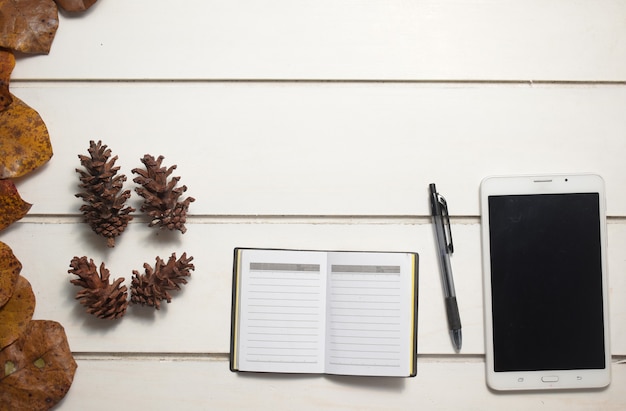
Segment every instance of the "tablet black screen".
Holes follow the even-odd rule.
[[[600,228],[599,197],[597,193],[576,194],[507,195],[489,197],[489,214],[494,360],[495,371],[532,371],[606,368],[603,314],[601,236]]]

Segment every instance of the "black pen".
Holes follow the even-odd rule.
[[[453,245],[449,217],[447,204],[445,198],[439,194],[436,190],[435,184],[429,184],[430,194],[431,210],[437,244],[442,281],[448,324],[453,345],[456,351],[459,352],[462,344],[461,324],[455,291],[449,255],[453,253]]]

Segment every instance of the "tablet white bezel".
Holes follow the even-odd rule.
[[[606,210],[604,181],[600,176],[593,174],[561,174],[553,175],[500,176],[488,177],[481,182],[480,193],[481,209],[484,301],[485,326],[486,374],[488,386],[496,390],[532,390],[555,389],[600,388],[609,385],[611,377],[611,362],[608,311],[608,287],[606,237]],[[488,197],[495,195],[535,194],[559,194],[561,193],[598,193],[600,201],[600,221],[601,243],[605,355],[606,368],[597,370],[574,370],[494,372],[493,332],[491,296]]]

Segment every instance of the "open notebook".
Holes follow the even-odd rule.
[[[416,376],[418,277],[418,257],[417,253],[383,252],[335,252],[236,248],[234,255],[230,369],[234,371],[297,373],[316,373],[381,376]]]

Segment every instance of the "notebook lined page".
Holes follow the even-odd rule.
[[[271,252],[271,262],[262,250],[258,251],[248,251],[242,262],[241,273],[242,277],[240,318],[239,365],[240,370],[287,372],[323,372],[324,325],[325,311],[324,302],[326,286],[325,275],[321,274],[325,267],[325,258],[319,254]]]
[[[410,343],[412,292],[406,277],[411,275],[411,267],[408,258],[392,257],[381,255],[361,254],[352,262],[350,255],[337,257],[333,256],[329,271],[327,325],[327,372],[372,375],[407,375],[411,362],[410,351],[412,347]],[[366,265],[363,260],[370,260]]]

